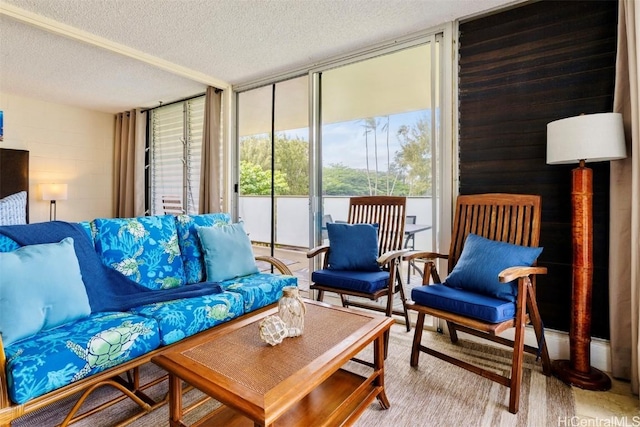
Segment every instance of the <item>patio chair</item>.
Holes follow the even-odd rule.
[[[509,413],[518,412],[522,373],[523,351],[542,356],[543,374],[550,375],[550,360],[543,334],[543,327],[536,302],[535,281],[537,274],[546,274],[547,268],[534,266],[542,248],[538,248],[541,216],[541,197],[533,195],[497,194],[458,196],[449,255],[426,252],[409,253],[404,260],[422,259],[425,263],[423,285],[412,290],[412,302],[407,303],[408,309],[418,313],[410,361],[411,366],[417,366],[420,352],[424,352],[461,367],[510,388]],[[474,365],[424,346],[421,342],[423,328],[426,315],[446,320],[452,343],[458,342],[457,330],[513,348],[510,376],[501,375],[495,371]],[[538,348],[524,345],[525,326],[531,322],[538,342]],[[436,263],[438,258],[447,259],[449,274],[444,282],[440,280]],[[515,328],[515,337],[513,341],[497,335],[510,328]]]
[[[311,278],[312,284],[310,288],[317,291],[317,301],[323,301],[325,291],[338,294],[344,307],[358,307],[382,312],[390,318],[393,314],[404,316],[407,331],[411,331],[405,299],[400,265],[403,251],[406,198],[393,196],[351,197],[347,223],[327,223],[329,243],[310,250],[307,254],[308,258],[322,256],[321,263],[322,269],[313,272]],[[377,301],[383,297],[387,298],[385,306],[352,298],[356,297]],[[394,309],[393,304],[396,292],[400,295],[402,309]]]

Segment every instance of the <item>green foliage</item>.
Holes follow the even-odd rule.
[[[262,167],[243,160],[240,163],[240,193],[243,195],[271,195],[271,171],[262,169]],[[276,170],[274,177],[274,183],[275,193],[280,195],[289,193],[286,177],[282,172]]]
[[[309,145],[307,141],[298,138],[292,139],[283,134],[276,134],[275,155],[276,180],[279,174],[285,179],[287,192],[283,193],[276,187],[276,194],[289,195],[308,195],[309,172],[308,155]],[[258,166],[264,171],[271,171],[271,144],[270,137],[266,134],[242,138],[240,145],[240,160]],[[246,193],[242,194],[257,194],[255,193]]]
[[[383,188],[379,187],[376,194],[375,188],[370,185],[370,181],[375,182],[376,180],[381,183],[387,181],[391,182],[395,179],[392,174],[384,172],[373,175],[365,169],[356,169],[350,168],[342,164],[333,164],[323,169],[323,195],[328,196],[353,196],[380,195]],[[391,195],[408,195],[408,188],[402,181],[397,181],[395,187],[390,188],[390,193],[384,193]]]
[[[425,116],[412,126],[402,125],[396,134],[401,144],[402,149],[395,154],[394,165],[398,173],[404,177],[404,181],[408,188],[408,195],[415,196],[424,196],[431,195],[432,188],[431,187],[431,156],[430,125]]]
[[[342,164],[333,164],[323,168],[322,175],[323,194],[328,196],[389,195],[422,196],[431,195],[431,154],[430,127],[427,116],[421,117],[416,124],[401,126],[396,134],[401,146],[392,161],[389,149],[389,116],[377,118],[368,118],[363,120],[364,151],[367,161],[365,169],[355,169]],[[275,153],[275,194],[280,195],[308,195],[309,175],[308,142],[298,138],[291,138],[284,134],[276,134]],[[240,146],[240,190],[242,195],[270,195],[271,177],[271,142],[268,134],[243,137]],[[379,140],[384,140],[386,155],[386,171],[380,172],[377,157]],[[375,154],[375,164],[369,165],[369,150]]]

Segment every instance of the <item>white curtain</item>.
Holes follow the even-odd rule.
[[[221,160],[221,112],[222,90],[212,87],[208,87],[205,96],[205,114],[203,134],[201,170],[199,202],[199,213],[206,213],[220,212],[221,208],[221,169],[222,165]]]
[[[640,77],[638,73],[640,68],[640,9],[636,0],[620,0],[619,5],[618,37],[614,107],[614,112],[622,113],[625,126],[625,134],[627,142],[627,159],[611,162],[610,271],[609,278],[612,375],[617,378],[630,379],[633,393],[638,393],[640,380],[640,361],[638,357],[640,350]]]
[[[114,216],[122,218],[140,216],[145,214],[145,165],[146,113],[135,110],[116,114],[114,143],[113,186]]]

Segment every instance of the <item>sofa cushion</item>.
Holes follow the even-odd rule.
[[[494,241],[474,234],[468,234],[460,258],[453,269],[444,282],[447,286],[463,289],[512,302],[516,301],[517,291],[517,280],[509,283],[501,283],[498,278],[499,273],[506,268],[516,266],[531,266],[544,249],[537,247],[526,247],[503,242]]]
[[[329,269],[333,270],[352,271],[381,271],[377,262],[378,254],[378,225],[364,224],[327,223],[327,228],[330,246],[330,251],[328,257]]]
[[[254,257],[251,243],[241,223],[208,227],[202,227],[196,226],[203,250],[207,281],[218,282],[257,273],[258,269]]]
[[[212,214],[188,215],[179,215],[175,217],[182,259],[184,264],[185,278],[187,284],[191,284],[201,282],[206,280],[206,271],[204,267],[204,259],[200,239],[196,230],[196,226],[211,226],[230,223],[230,216],[226,213],[214,213]]]
[[[492,297],[463,290],[451,288],[442,284],[436,284],[427,286],[420,286],[412,289],[412,299],[415,303],[429,307],[451,312],[493,323],[497,323],[506,320],[511,319],[515,316],[516,308],[516,303]]]
[[[222,288],[230,292],[238,293],[242,296],[244,305],[244,313],[248,313],[255,310],[276,302],[282,297],[282,289],[286,286],[297,286],[297,278],[293,276],[264,273],[258,273],[251,275],[242,277],[222,282],[220,284]]]
[[[0,331],[4,344],[8,346],[17,341],[34,335],[42,330],[46,330],[88,316],[91,312],[87,294],[82,278],[72,238],[65,238],[60,242],[25,246],[10,252],[0,253]]]
[[[155,319],[159,327],[161,345],[168,345],[187,337],[244,314],[242,296],[236,293],[222,292],[222,293],[145,305],[131,310],[135,314]]]
[[[105,265],[112,267],[127,277],[144,286],[151,289],[167,289],[181,286],[185,283],[183,263],[181,258],[175,221],[173,216],[167,215],[120,219],[94,219],[96,229],[95,244],[96,250]]]
[[[389,271],[339,271],[327,269],[313,271],[311,279],[314,283],[341,289],[349,290],[368,293],[373,293],[387,286],[389,282]]]
[[[94,314],[84,319],[63,325],[57,328],[42,332],[30,338],[15,343],[5,348],[7,359],[6,368],[9,398],[14,402],[20,404],[76,381],[132,359],[156,349],[159,345],[159,333],[155,320],[126,313],[107,312]]]

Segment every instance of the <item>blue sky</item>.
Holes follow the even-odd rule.
[[[323,126],[323,162],[324,166],[341,163],[352,168],[362,169],[366,168],[365,147],[364,124],[363,120],[356,120],[331,124]],[[426,116],[427,110],[391,115],[389,119],[389,143],[391,154],[391,161],[393,161],[394,153],[400,149],[400,144],[396,135],[397,131],[402,124],[413,125],[422,117]],[[386,133],[378,130],[378,171],[387,171]],[[287,131],[283,132],[293,138],[297,137],[308,140],[308,128]],[[372,169],[375,162],[374,153],[373,135],[369,133],[369,164]],[[386,122],[386,117],[379,119],[379,130]]]

